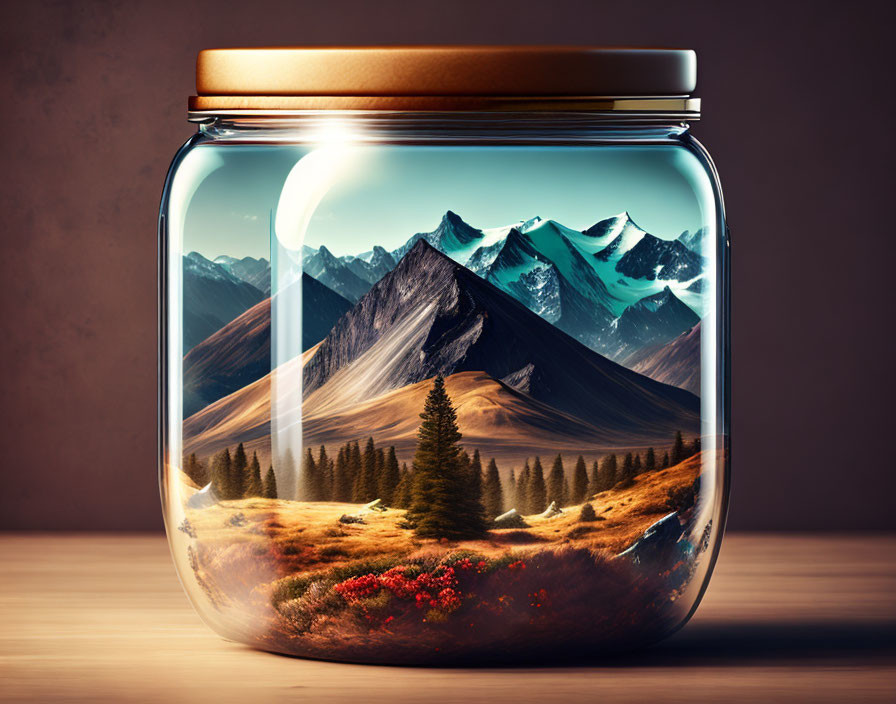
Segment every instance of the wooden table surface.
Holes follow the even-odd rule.
[[[163,536],[0,535],[0,702],[351,702],[355,704],[417,702],[450,703],[499,702],[766,702],[770,701],[851,702],[896,701],[896,536],[805,536],[768,534],[727,536],[712,584],[698,613],[685,630],[651,650],[622,658],[601,658],[564,667],[488,669],[395,668],[316,662],[262,653],[222,639],[210,632],[192,611],[175,576]]]

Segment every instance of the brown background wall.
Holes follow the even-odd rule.
[[[712,151],[723,178],[734,243],[734,484],[730,526],[739,529],[888,529],[896,488],[893,436],[894,217],[892,48],[893,2],[583,2],[273,1],[238,2],[193,0],[189,2],[5,2],[0,13],[0,131],[2,168],[0,279],[3,283],[0,355],[2,382],[0,529],[156,529],[161,526],[155,467],[156,348],[155,224],[162,180],[172,154],[192,130],[184,118],[197,49],[221,45],[412,43],[546,43],[685,46],[697,49],[705,119],[694,131]]]

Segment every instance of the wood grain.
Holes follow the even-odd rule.
[[[587,659],[567,665],[532,669],[445,669],[377,667],[308,661],[261,653],[221,639],[206,628],[189,606],[175,576],[163,536],[8,535],[0,537],[0,702],[354,702],[464,702],[743,702],[784,701],[839,702],[882,702],[896,699],[896,536],[827,537],[765,534],[727,536],[714,580],[697,615],[683,631],[652,650],[617,658]]]

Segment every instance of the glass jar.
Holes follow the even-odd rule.
[[[398,663],[516,660],[648,645],[685,624],[706,588],[723,532],[728,490],[728,244],[719,182],[709,156],[689,132],[700,106],[693,97],[696,56],[686,50],[418,48],[219,50],[201,52],[190,114],[199,131],[178,151],[168,175],[160,215],[161,334],[160,477],[165,519],[174,560],[188,596],[208,625],[228,638],[281,653],[348,661]]]

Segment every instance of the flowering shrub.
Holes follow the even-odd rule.
[[[579,548],[506,554],[492,558],[465,551],[441,556],[394,558],[343,565],[326,572],[288,577],[274,584],[273,603],[283,620],[284,651],[373,662],[417,661],[424,651],[439,657],[472,653],[482,646],[493,656],[523,647],[526,642],[591,645],[631,636],[638,628],[657,629],[665,623],[663,615],[672,603],[666,579],[642,575],[631,563]]]

